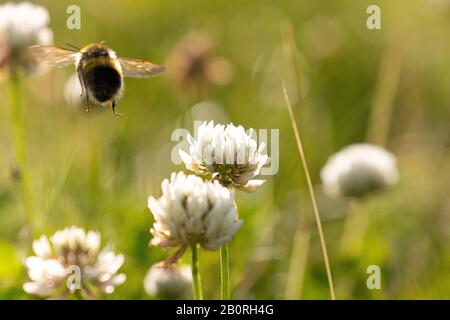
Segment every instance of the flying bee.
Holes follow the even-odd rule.
[[[91,101],[104,106],[111,106],[112,110],[115,115],[121,115],[115,111],[116,102],[122,94],[123,90],[123,77],[144,78],[157,75],[165,71],[165,67],[143,60],[117,57],[115,52],[103,43],[88,44],[81,49],[75,50],[67,49],[53,46],[41,45],[34,46],[30,48],[31,53],[38,61],[53,67],[64,67],[73,63],[76,67],[78,78],[82,89],[80,95],[85,97],[88,113]]]

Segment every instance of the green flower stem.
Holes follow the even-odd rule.
[[[27,162],[25,143],[24,128],[22,116],[22,105],[20,79],[18,75],[11,75],[9,83],[10,83],[10,99],[11,115],[12,131],[17,163],[20,174],[20,184],[23,200],[23,202],[27,216],[28,222],[31,226],[35,226],[35,214],[33,206],[33,201]]]
[[[229,245],[230,244],[226,243],[220,248],[220,258],[221,292],[221,298],[222,300],[226,300],[230,299],[230,277],[229,254]]]
[[[193,291],[194,299],[197,300],[203,300],[203,295],[201,282],[201,278],[199,272],[198,261],[197,250],[197,246],[198,245],[195,244],[191,245],[191,262],[192,266],[191,266],[193,282]]]
[[[76,289],[74,293],[74,299],[77,300],[84,300],[83,294],[82,293],[80,289]]]
[[[341,237],[340,242],[339,250],[341,255],[348,256],[356,257],[361,256],[364,245],[364,237],[367,230],[368,221],[366,213],[362,208],[363,203],[358,199],[352,199],[349,204],[349,211],[345,220],[343,232]]]

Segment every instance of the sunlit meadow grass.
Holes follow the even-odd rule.
[[[126,79],[124,96],[118,103],[118,109],[124,116],[115,118],[107,108],[95,107],[87,114],[82,107],[68,104],[64,97],[65,82],[74,72],[74,68],[56,69],[43,75],[20,78],[21,91],[11,90],[9,77],[1,73],[0,93],[0,299],[35,299],[23,291],[23,284],[29,281],[23,261],[32,254],[32,240],[73,225],[100,232],[104,243],[112,243],[115,252],[124,254],[124,263],[120,270],[128,279],[107,298],[116,299],[155,299],[144,289],[144,278],[151,267],[174,254],[148,245],[152,237],[149,231],[154,221],[147,204],[148,196],[161,196],[160,182],[185,166],[171,162],[172,130],[183,127],[193,132],[193,120],[240,124],[247,128],[280,129],[280,167],[277,175],[260,177],[267,181],[253,193],[236,192],[236,201],[243,224],[229,245],[230,292],[234,298],[254,299],[330,299],[330,287],[310,195],[313,189],[326,243],[336,297],[342,299],[450,298],[450,251],[447,245],[450,239],[450,200],[448,194],[450,175],[449,129],[450,83],[449,8],[438,1],[420,0],[405,2],[379,1],[382,11],[383,29],[370,31],[365,26],[369,1],[247,1],[237,6],[227,1],[109,1],[107,15],[100,2],[78,1],[82,14],[81,30],[66,29],[66,8],[72,1],[33,1],[48,9],[55,44],[63,46],[68,43],[79,46],[104,40],[121,56],[142,58],[165,65],[186,36],[192,32],[206,33],[214,43],[214,55],[226,59],[231,71],[227,82],[205,82],[197,93],[184,89],[169,75],[151,79]],[[323,191],[320,172],[330,156],[346,146],[363,142],[375,143],[396,155],[399,174],[398,183],[383,191],[356,201],[343,197],[333,198]],[[204,298],[221,298],[219,253],[197,250]],[[24,166],[18,157],[14,128],[19,123],[10,104],[21,101],[21,142],[26,153],[26,189],[32,200],[34,228],[30,228],[29,206],[23,196],[23,183],[16,169]],[[307,160],[312,188],[308,187],[282,90],[283,80],[292,103]],[[367,268],[370,264],[381,267],[381,289],[367,289]],[[295,44],[294,63],[286,41],[287,25]],[[185,253],[179,265],[191,265],[191,256]],[[207,108],[196,105],[208,100]],[[364,219],[351,219],[354,212]],[[0,60],[3,52],[0,40]]]

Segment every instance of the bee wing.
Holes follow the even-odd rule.
[[[49,65],[53,67],[64,67],[73,63],[76,61],[80,54],[78,51],[74,51],[58,47],[53,46],[41,45],[36,45],[38,46],[33,46],[29,48],[31,53],[38,61]]]
[[[143,78],[157,75],[162,73],[165,71],[165,67],[143,60],[135,59],[122,58],[118,58],[122,68],[123,74],[126,77]]]

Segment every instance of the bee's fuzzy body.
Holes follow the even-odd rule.
[[[121,96],[123,89],[123,78],[121,66],[114,52],[107,47],[101,44],[90,44],[80,50],[81,55],[79,60],[76,64],[80,83],[83,90],[82,94],[86,95],[88,106],[90,100],[103,105],[109,105],[114,107],[117,99]]]
[[[29,48],[31,54],[39,61],[53,67],[64,67],[71,64],[75,64],[78,77],[82,90],[81,95],[86,100],[87,110],[89,112],[90,102],[92,101],[105,106],[110,106],[115,115],[119,115],[115,110],[116,102],[122,94],[124,84],[123,77],[141,78],[145,78],[163,73],[165,69],[164,67],[141,59],[134,59],[118,57],[114,51],[102,43],[88,44],[81,49],[72,50],[54,46],[44,45],[33,46]]]

